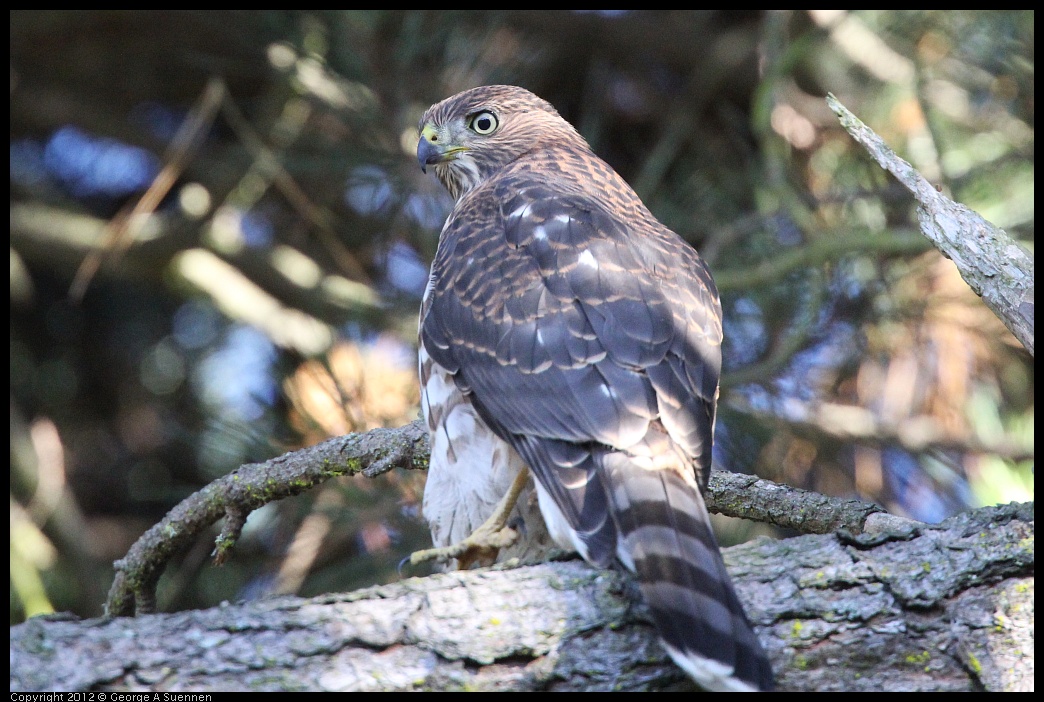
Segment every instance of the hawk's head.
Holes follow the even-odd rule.
[[[551,104],[522,88],[503,85],[475,87],[430,106],[421,119],[417,156],[423,170],[432,165],[436,175],[456,201],[505,165],[534,150],[567,143],[588,148],[584,140],[569,123],[562,119]]]

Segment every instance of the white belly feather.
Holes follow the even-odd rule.
[[[421,345],[418,358],[421,383],[422,411],[431,437],[431,457],[422,504],[423,512],[431,530],[434,546],[441,547],[461,541],[487,520],[499,501],[508,491],[519,471],[528,469],[516,451],[493,432],[478,415],[470,401],[457,387],[451,374],[433,361]],[[508,524],[520,532],[520,542],[502,552],[498,562],[514,557],[526,559],[537,558],[550,545],[532,489],[527,489],[520,498]]]

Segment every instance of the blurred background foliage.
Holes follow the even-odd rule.
[[[11,16],[11,621],[54,609],[98,616],[112,576],[111,562],[179,500],[237,466],[344,433],[404,424],[418,416],[414,326],[420,297],[450,200],[415,163],[416,123],[427,105],[478,83],[517,83],[548,99],[640,193],[658,217],[701,250],[717,277],[726,314],[726,352],[716,457],[721,466],[829,494],[876,501],[893,512],[933,523],[967,507],[1033,498],[1033,360],[918,232],[914,203],[839,127],[822,98],[831,91],[936,185],[1033,249],[1034,12],[1030,11],[515,12],[393,11],[12,11]],[[231,562],[218,569],[207,564],[212,541],[203,539],[163,576],[159,605],[165,611],[275,593],[315,594],[393,580],[401,557],[429,542],[418,512],[424,474],[395,473],[378,480],[341,480],[254,513]],[[723,523],[725,542],[745,539],[758,527]]]

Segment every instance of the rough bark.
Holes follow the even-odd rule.
[[[943,195],[907,162],[895,154],[878,135],[841,104],[834,96],[830,94],[826,101],[849,134],[866,149],[871,156],[911,192],[917,200],[921,231],[946,257],[952,259],[966,282],[1032,355],[1034,351],[1034,257],[1001,229],[994,226],[977,213]]]
[[[635,690],[688,688],[689,684],[662,652],[629,578],[570,560],[520,568],[457,572],[312,599],[277,598],[198,611],[81,621],[39,617],[11,629],[11,690],[123,690]],[[808,535],[780,541],[762,540],[726,550],[726,558],[745,605],[771,657],[781,690],[1031,690],[1033,686],[1033,505],[1012,505],[963,513],[937,526],[907,525],[897,531]]]

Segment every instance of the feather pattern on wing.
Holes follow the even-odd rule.
[[[715,541],[702,495],[709,476],[721,354],[721,308],[711,276],[696,251],[656,220],[633,191],[545,101],[518,87],[489,86],[468,91],[434,106],[424,115],[418,156],[458,199],[441,235],[419,328],[423,353],[452,380],[483,423],[525,461],[536,478],[540,508],[555,539],[599,566],[618,560],[635,573],[669,653],[703,686],[715,689],[769,688],[772,671],[738,600]],[[494,125],[490,133],[477,134],[473,122],[482,117],[481,129]]]

